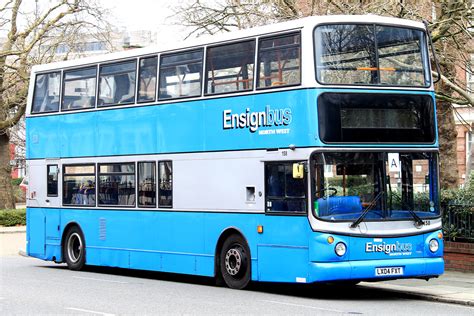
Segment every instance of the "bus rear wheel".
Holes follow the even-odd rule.
[[[220,272],[225,283],[229,288],[236,289],[242,289],[246,287],[250,281],[250,251],[246,242],[242,236],[234,234],[228,237],[225,241],[220,252]]]
[[[69,269],[74,270],[80,270],[84,268],[85,262],[85,244],[84,237],[81,230],[76,226],[72,226],[68,231],[65,239],[63,245],[63,254],[67,265]]]

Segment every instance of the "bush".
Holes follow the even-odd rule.
[[[0,210],[0,226],[10,227],[11,226],[26,225],[26,210],[24,209],[14,209],[10,210]]]
[[[13,179],[11,180],[12,186],[19,186],[21,183],[23,179],[24,178],[16,178],[18,179]]]
[[[463,188],[456,190],[443,190],[441,193],[441,204],[443,211],[443,228],[446,239],[454,241],[467,241],[474,242],[474,173],[471,173],[470,177]]]

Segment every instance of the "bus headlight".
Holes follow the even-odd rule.
[[[431,239],[429,242],[429,248],[432,253],[435,253],[439,248],[439,242],[435,239]]]
[[[335,252],[338,256],[342,257],[346,252],[346,245],[342,242],[340,242],[336,244],[335,248]]]

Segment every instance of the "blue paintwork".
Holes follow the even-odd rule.
[[[311,231],[307,218],[303,216],[266,216],[262,214],[237,214],[126,210],[61,209],[27,208],[27,252],[31,256],[47,260],[61,261],[61,239],[68,224],[74,223],[80,226],[85,236],[87,264],[201,275],[213,277],[216,246],[219,236],[227,229],[235,229],[241,232],[249,244],[252,260],[252,279],[261,281],[296,282],[296,278],[303,278],[308,282],[350,279],[375,279],[374,267],[403,266],[406,272],[403,277],[440,275],[443,271],[442,240],[438,252],[433,255],[428,248],[428,241],[437,237],[437,232],[416,236],[392,238],[383,238],[384,242],[412,243],[413,249],[410,255],[402,254],[390,255],[383,253],[365,253],[365,242],[373,242],[373,238],[367,238],[331,235],[336,239],[332,245],[327,243],[328,234]],[[338,242],[344,242],[349,247],[346,256],[338,257],[334,251],[334,245]],[[264,234],[258,234],[256,229],[259,224],[264,226]],[[100,223],[105,224],[105,230]]]
[[[192,101],[125,108],[116,107],[107,111],[71,112],[62,115],[32,116],[26,119],[27,141],[27,159],[122,155],[166,153],[197,152],[248,149],[285,148],[292,144],[298,147],[319,146],[340,146],[340,144],[328,145],[322,144],[318,137],[317,110],[316,101],[319,94],[330,91],[369,93],[374,91],[368,90],[302,89],[298,90]],[[254,134],[247,128],[223,129],[223,110],[230,110],[234,113],[245,113],[247,108],[257,112],[264,111],[267,104],[273,109],[292,109],[292,120],[288,126],[272,127],[260,127]],[[258,131],[276,130],[289,128],[289,134],[260,135]],[[382,93],[416,93],[408,91],[392,91],[376,91]],[[418,147],[415,145],[391,145],[393,147]],[[434,95],[429,92],[415,92],[419,94]],[[437,143],[425,147],[437,147]],[[372,147],[381,147],[385,145],[381,144]],[[360,147],[355,144],[348,147]]]

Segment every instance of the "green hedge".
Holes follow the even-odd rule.
[[[6,226],[6,227],[22,225],[22,226],[26,225],[26,210],[24,209],[9,209],[5,210],[0,210],[0,226]]]

